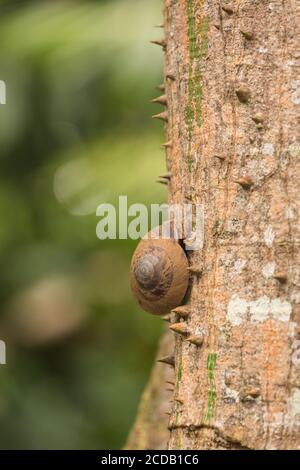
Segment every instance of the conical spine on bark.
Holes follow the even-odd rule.
[[[189,265],[188,270],[189,272],[196,275],[201,275],[203,271],[203,270],[202,266],[195,264],[190,266]]]
[[[158,358],[158,362],[164,363],[174,367],[175,365],[175,359],[174,355],[167,355],[169,356],[165,356],[159,359]]]
[[[172,81],[175,81],[175,75],[172,73],[167,73],[166,76],[166,78]]]
[[[152,118],[157,119],[163,120],[164,122],[168,122],[168,113],[165,111],[163,112],[152,116]]]
[[[185,306],[178,306],[172,310],[172,313],[174,313],[178,315],[183,318],[187,318],[190,314],[190,310],[189,307]]]
[[[243,28],[240,28],[240,31],[243,36],[248,40],[254,39],[253,38],[253,32],[251,30]]]
[[[162,316],[161,319],[166,322],[170,322],[171,320],[171,318],[169,314]]]
[[[249,101],[251,94],[249,87],[247,85],[241,84],[236,89],[236,94],[240,102],[245,103],[246,103]]]
[[[159,178],[166,179],[166,180],[170,180],[171,178],[171,172],[167,172],[161,175],[159,175]]]
[[[228,3],[223,5],[222,4],[222,9],[227,13],[230,15],[232,15],[234,12],[234,8],[232,4]]]
[[[156,103],[161,104],[167,106],[167,98],[165,94],[163,95],[162,95],[158,97],[151,100],[152,103]]]
[[[254,122],[258,124],[263,122],[264,120],[264,115],[262,113],[258,112],[254,114],[251,117]]]
[[[172,141],[168,141],[166,142],[160,146],[163,148],[171,148],[172,146]]]
[[[251,177],[249,176],[243,176],[245,177],[240,177],[236,180],[236,184],[237,183],[243,187],[245,189],[250,189],[250,188],[254,183]]]
[[[163,185],[168,185],[169,181],[165,179],[157,179],[156,182]]]
[[[165,85],[163,84],[159,84],[161,85],[156,86],[157,89],[163,92],[165,91]]]
[[[153,44],[161,46],[164,49],[166,49],[167,43],[165,38],[161,38],[163,39],[153,40],[149,41]]]
[[[169,326],[170,329],[174,332],[181,335],[187,335],[188,333],[188,329],[186,323],[182,322],[178,322],[180,323],[175,323]]]
[[[283,284],[284,283],[287,281],[287,275],[286,273],[282,271],[277,271],[279,272],[275,272],[273,276],[276,279],[281,283]]]
[[[202,346],[204,340],[203,335],[191,335],[185,340],[197,346],[198,347]]]
[[[225,156],[221,154],[214,154],[214,157],[219,159],[220,160],[225,160]]]

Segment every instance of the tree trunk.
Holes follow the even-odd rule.
[[[168,106],[167,140],[173,144],[167,147],[167,166],[172,175],[169,187],[169,202],[201,204],[204,210],[205,228],[203,249],[189,253],[189,262],[202,268],[201,276],[193,275],[187,304],[190,314],[186,321],[190,334],[204,337],[203,345],[197,346],[175,333],[175,388],[168,427],[170,431],[168,449],[300,449],[300,324],[298,191],[300,181],[297,169],[300,153],[299,118],[300,91],[299,62],[299,7],[297,0],[244,0],[232,2],[205,0],[165,0],[164,16],[166,45],[165,56],[165,87]],[[174,313],[171,321],[180,321]]]
[[[150,377],[148,385],[146,387],[141,399],[135,424],[129,435],[126,443],[124,447],[125,450],[166,449],[169,437],[168,424],[170,413],[170,402],[174,389],[174,370],[172,366],[168,365],[162,366],[163,363],[157,362],[162,358],[168,357],[174,353],[174,340],[168,331],[162,338],[159,345],[157,358]]]

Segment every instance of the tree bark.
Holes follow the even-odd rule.
[[[155,449],[162,450],[167,448],[168,441],[169,437],[168,422],[170,414],[170,402],[172,399],[175,384],[174,379],[174,371],[173,367],[167,364],[158,362],[161,358],[165,358],[174,353],[174,340],[168,331],[163,336],[159,344],[157,357],[151,373],[150,378],[141,398],[135,423],[127,439],[124,450],[136,450]]]
[[[168,427],[170,432],[168,449],[300,449],[300,369],[299,212],[298,192],[300,181],[298,167],[300,152],[299,117],[300,91],[299,62],[299,20],[300,6],[297,0],[243,0],[232,2],[205,0],[165,0],[164,13],[166,47],[165,52],[165,84],[168,118],[165,138],[173,144],[167,147],[167,166],[172,175],[169,187],[169,202],[200,204],[204,208],[205,225],[203,249],[189,253],[189,262],[202,268],[202,276],[192,275],[187,303],[190,313],[186,321],[190,335],[204,335],[203,346],[196,346],[175,333],[175,388]],[[171,321],[180,321],[174,313]]]

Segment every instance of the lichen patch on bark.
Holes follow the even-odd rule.
[[[245,322],[256,322],[260,323],[265,321],[270,318],[279,321],[288,322],[290,319],[292,311],[292,304],[286,300],[279,298],[270,299],[266,295],[250,301],[240,298],[236,295],[233,295],[228,304],[227,311],[227,318],[232,326],[238,326]]]

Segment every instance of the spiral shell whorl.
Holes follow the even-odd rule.
[[[173,277],[172,268],[172,261],[164,250],[157,246],[151,245],[145,248],[141,254],[142,256],[138,257],[135,265],[134,274],[138,284],[145,297],[149,299],[156,298],[162,298],[171,286]]]
[[[154,288],[159,282],[160,278],[160,266],[161,264],[159,258],[151,253],[149,253],[142,258],[137,261],[135,269],[135,276],[140,287],[145,290],[150,290]]]
[[[173,308],[179,305],[187,289],[188,281],[187,260],[184,251],[175,239],[143,239],[139,244],[133,256],[131,267],[131,285],[133,293],[141,307],[145,310],[155,314],[163,314],[168,312]]]

